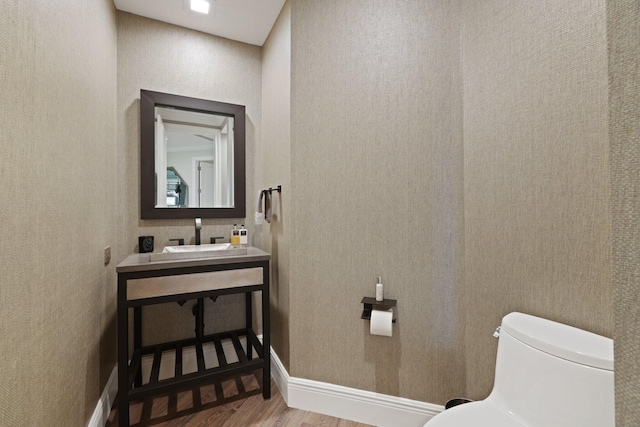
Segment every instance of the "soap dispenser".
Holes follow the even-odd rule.
[[[230,243],[235,246],[239,246],[240,244],[240,231],[237,227],[237,224],[234,224],[234,228],[231,232]]]
[[[381,277],[378,277],[378,282],[376,285],[376,301],[381,302],[384,300],[383,289],[383,285],[381,281]]]
[[[247,246],[248,244],[248,230],[244,227],[246,226],[242,225],[240,231],[240,245],[243,246]]]

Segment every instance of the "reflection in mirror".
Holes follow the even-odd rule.
[[[198,217],[229,218],[245,218],[245,139],[245,106],[236,105],[141,90],[140,104],[141,124],[141,218],[193,218]]]
[[[156,106],[155,110],[156,126],[155,138],[156,176],[158,180],[156,184],[157,192],[154,207],[227,208],[232,208],[234,203],[233,186],[233,118],[214,114],[202,113],[173,108]],[[176,180],[163,180],[163,170],[171,171],[179,177],[180,187],[176,190]],[[179,203],[174,203],[177,191],[181,195]],[[188,186],[188,193],[183,186]]]

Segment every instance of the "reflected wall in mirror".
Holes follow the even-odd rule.
[[[141,134],[141,218],[242,218],[246,217],[245,206],[245,106],[141,90],[140,99]]]

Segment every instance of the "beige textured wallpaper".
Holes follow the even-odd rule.
[[[616,338],[617,426],[639,426],[640,284],[638,160],[638,73],[640,13],[636,2],[593,0],[546,2],[435,0],[400,1],[364,0],[322,1],[289,0],[263,49],[116,11],[111,1],[52,0],[45,9],[33,2],[0,2],[0,73],[4,95],[0,113],[0,179],[6,194],[1,205],[0,302],[0,426],[86,426],[115,361],[115,263],[136,250],[138,235],[154,234],[158,250],[172,238],[194,238],[192,220],[139,220],[139,92],[140,88],[247,105],[247,219],[204,220],[203,239],[227,234],[232,224],[246,222],[254,244],[272,252],[273,345],[291,375],[439,404],[453,397],[484,398],[492,386],[496,341],[490,336],[504,314],[519,309]],[[399,300],[393,338],[369,336],[368,323],[360,319],[362,296],[373,296],[376,276],[382,276],[387,297]],[[150,341],[170,339],[194,327],[189,307],[167,304],[145,311]],[[242,300],[207,302],[207,331],[231,327]],[[274,223],[254,227],[253,217],[258,189],[282,184],[283,193],[274,193]],[[103,248],[112,245],[113,263],[103,266]]]
[[[640,126],[639,118],[640,106],[640,13],[637,2],[612,0],[607,2],[608,7],[607,20],[609,46],[610,128],[613,235],[614,321],[617,427],[634,427],[640,425],[640,248],[639,240],[640,232]]]
[[[466,348],[474,350],[467,357],[467,395],[473,399],[484,398],[492,390],[496,343],[491,334],[504,315],[512,311],[521,311],[559,321],[611,337],[613,332],[610,191],[608,161],[607,49],[605,3],[599,0],[564,2],[523,2],[506,1],[466,2],[463,28],[464,88],[465,274]]]
[[[112,1],[55,0],[47,2],[0,1],[0,79],[2,90],[0,109],[0,152],[3,195],[0,205],[0,426],[85,426],[89,420],[115,362],[115,262],[106,267],[103,263],[103,249],[111,244],[115,251],[116,237],[116,17]]]
[[[290,255],[290,375],[441,404],[464,391],[464,311],[462,306],[463,226],[462,98],[461,91],[459,1],[396,2],[363,0],[332,2],[295,1],[291,1],[291,204],[289,209]],[[399,300],[393,338],[369,336],[369,322],[360,319],[363,296],[374,296],[376,277],[382,275],[386,297]]]
[[[118,12],[118,178],[118,227],[122,237],[119,242],[118,260],[138,250],[138,235],[154,235],[155,251],[162,251],[172,238],[184,238],[187,244],[192,243],[195,235],[193,220],[140,220],[139,169],[139,94],[142,89],[238,104],[246,106],[246,141],[247,217],[236,219],[203,219],[201,237],[204,243],[214,236],[224,236],[227,242],[233,224],[245,224],[250,232],[251,243],[261,247],[261,234],[254,233],[253,222],[257,194],[256,151],[260,144],[262,128],[261,77],[261,48],[160,22],[124,12]],[[182,336],[185,330],[193,329],[192,302],[182,307],[175,304],[165,304],[144,308],[143,315],[149,321],[143,322],[145,342],[156,342]],[[228,296],[216,303],[207,302],[205,309],[205,332],[209,333],[238,325],[242,318],[244,297]]]
[[[550,318],[608,336],[613,336],[610,187],[609,174],[606,11],[604,2],[586,0],[569,4],[512,1],[468,2],[423,1],[413,2],[352,1],[323,3],[292,0],[291,5],[291,201],[284,209],[289,219],[290,375],[436,403],[461,395],[483,399],[492,388],[496,343],[491,334],[506,313],[518,310]],[[398,320],[392,339],[369,336],[366,322],[359,321],[361,296],[373,294],[375,278],[382,275],[387,297],[398,299]]]
[[[290,286],[289,271],[291,236],[289,229],[289,213],[283,208],[291,206],[290,139],[291,35],[291,14],[290,3],[286,2],[263,48],[262,72],[263,144],[260,145],[258,158],[262,184],[261,189],[281,185],[283,190],[280,194],[272,193],[273,222],[255,227],[257,233],[263,232],[263,249],[272,254],[272,280],[271,293],[272,333],[271,344],[286,369],[290,370],[289,343],[290,313]]]
[[[496,342],[490,335],[504,314],[519,309],[616,338],[617,426],[640,425],[639,362],[640,277],[638,179],[638,71],[640,14],[636,2],[585,0],[570,2],[349,0],[337,2],[288,1],[263,49],[115,11],[111,1],[53,0],[45,9],[31,1],[0,3],[0,70],[4,97],[0,114],[0,180],[8,193],[1,206],[0,347],[0,425],[86,425],[115,362],[115,263],[137,249],[138,235],[154,234],[158,250],[172,238],[193,238],[192,221],[140,221],[139,216],[139,92],[141,88],[247,105],[247,219],[204,220],[203,238],[227,234],[232,224],[246,222],[254,244],[273,253],[273,345],[291,375],[435,403],[457,396],[484,398],[492,386]],[[373,295],[376,276],[382,275],[386,296],[399,300],[393,339],[371,336],[360,317],[362,296]],[[194,326],[189,308],[167,303],[146,312],[150,341],[173,338]],[[258,189],[282,184],[284,192],[274,197],[274,223],[254,227],[253,216]],[[240,300],[207,302],[207,331],[232,327]],[[103,266],[103,248],[113,246],[113,263]]]

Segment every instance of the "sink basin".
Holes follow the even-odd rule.
[[[177,246],[169,246],[165,247],[162,253],[152,253],[150,256],[150,261],[183,260],[190,259],[206,258],[240,255],[247,255],[247,248],[235,246],[230,243],[219,243],[217,244],[189,245]]]

